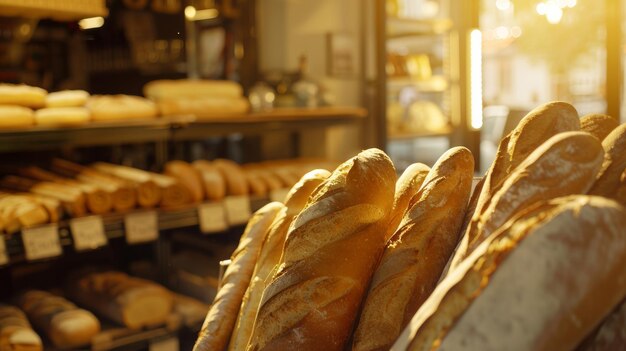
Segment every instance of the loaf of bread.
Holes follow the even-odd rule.
[[[69,282],[67,293],[74,301],[96,313],[131,329],[138,329],[157,326],[165,323],[171,312],[173,304],[173,298],[170,292],[158,284],[142,279],[129,276],[122,272],[109,271],[105,272],[90,273]]]
[[[260,196],[266,196],[269,190],[267,185],[261,177],[256,173],[250,172],[246,172],[245,175],[247,182],[250,194],[251,195]]]
[[[145,96],[150,99],[155,100],[186,98],[204,98],[208,97],[221,98],[237,98],[243,96],[243,89],[237,82],[225,80],[210,80],[188,79],[181,79],[179,80],[158,80],[152,81],[144,85],[143,91]]]
[[[16,307],[2,304],[0,304],[0,350],[5,351],[43,351],[43,346],[42,341],[32,328],[25,314],[21,310]]]
[[[35,125],[35,116],[33,111],[29,108],[21,106],[4,106],[0,105],[0,129],[10,129],[29,128]]]
[[[216,167],[211,162],[203,160],[198,160],[193,162],[193,166],[200,174],[204,190],[205,196],[208,200],[215,201],[220,201],[226,196],[226,183],[224,178]]]
[[[384,249],[386,229],[394,199],[394,190],[397,176],[390,160],[381,150],[368,149],[340,165],[325,182],[315,190],[304,209],[295,219],[288,231],[279,268],[264,292],[255,323],[248,350],[343,350],[349,339],[363,298],[376,265]]]
[[[227,195],[237,196],[246,195],[249,193],[248,183],[244,172],[238,164],[228,159],[215,159],[213,164],[218,170],[224,179],[226,183]]]
[[[81,107],[85,106],[90,95],[87,91],[81,90],[66,90],[62,91],[54,92],[48,94],[46,97],[46,107],[52,108],[65,107]]]
[[[236,322],[242,300],[249,283],[264,240],[271,224],[278,213],[285,206],[277,202],[273,202],[266,205],[255,213],[248,223],[237,248],[231,258],[231,263],[224,274],[221,286],[207,315],[194,347],[193,351],[209,351],[224,350],[228,344]]]
[[[330,172],[318,169],[307,173],[289,192],[286,198],[285,207],[279,211],[270,228],[259,255],[252,278],[243,298],[238,318],[230,341],[229,350],[240,350],[245,351],[252,332],[255,318],[263,292],[271,276],[280,260],[288,229],[294,218],[304,207],[313,191],[326,179],[330,176]]]
[[[207,96],[209,97],[176,98],[174,99],[170,98],[158,100],[157,104],[159,110],[162,115],[167,116],[189,114],[194,115],[199,121],[232,116],[239,116],[248,112],[250,108],[250,104],[246,98],[242,97],[233,98],[217,97]]]
[[[91,111],[91,117],[93,121],[123,121],[141,119],[148,119],[157,117],[158,113],[156,105],[151,101],[138,96],[122,95],[95,95],[90,97],[85,106]]]
[[[167,175],[177,179],[180,184],[187,189],[187,191],[191,196],[192,202],[201,202],[204,198],[205,193],[202,179],[199,172],[187,162],[176,160],[167,162],[164,169],[164,173]]]
[[[39,126],[49,126],[53,127],[58,126],[78,126],[86,124],[91,120],[91,118],[89,110],[83,107],[54,107],[52,108],[46,108],[40,109],[35,112],[35,123]]]
[[[71,302],[62,297],[44,291],[36,290],[29,290],[18,295],[16,299],[16,303],[26,314],[38,330],[43,330],[56,348],[74,348],[89,345],[93,337],[100,332],[100,323],[96,317],[89,311],[79,308]]]
[[[476,203],[474,212],[460,243],[452,263],[452,267],[456,266],[462,257],[466,256],[471,242],[477,242],[479,220],[489,205],[490,201],[506,179],[535,149],[556,134],[569,131],[578,131],[580,127],[580,121],[577,112],[573,106],[564,102],[550,102],[534,109],[525,116],[510,134],[506,136],[500,141],[494,161],[485,176],[485,180]]]
[[[0,84],[0,105],[15,105],[33,108],[40,108],[45,106],[45,102],[47,91],[41,88],[22,84],[18,85],[14,84]]]
[[[91,165],[94,170],[101,172],[133,184],[136,191],[137,204],[144,208],[152,208],[159,204],[162,200],[162,189],[156,182],[149,172],[130,167],[101,162],[98,162]]]
[[[176,208],[193,202],[192,194],[183,184],[174,177],[148,172],[152,180],[160,187],[162,195],[159,205],[164,208]]]
[[[527,209],[495,233],[443,280],[415,315],[391,350],[571,350],[626,296],[626,280],[618,277],[626,277],[626,210],[614,202],[603,198],[580,195],[551,200]]]
[[[608,351],[621,350],[626,344],[626,298],[607,316],[591,335],[588,336],[583,343],[576,348],[576,351]]]
[[[469,251],[475,249],[479,244],[520,210],[540,201],[573,194],[584,194],[590,189],[602,164],[604,152],[598,139],[585,132],[565,132],[551,138],[535,150],[505,181],[489,202],[488,206],[478,220],[476,233],[473,240],[469,242]]]
[[[405,169],[405,170],[396,182],[394,202],[387,234],[387,240],[393,235],[404,215],[406,211],[410,206],[411,199],[417,194],[430,170],[431,168],[421,163],[414,163]]]
[[[353,350],[357,351],[386,350],[390,348],[414,314],[434,289],[446,264],[456,246],[464,215],[470,194],[474,168],[473,156],[467,148],[455,147],[443,154],[428,173],[419,192],[411,200],[411,205],[405,213],[400,226],[388,242],[379,265],[374,274],[358,323],[353,339]]]
[[[604,140],[609,133],[619,126],[619,122],[616,118],[603,114],[589,114],[584,116],[580,118],[581,127],[581,131],[584,131],[590,133],[601,141]]]
[[[611,197],[617,192],[620,186],[620,178],[626,167],[626,122],[615,129],[601,142],[605,152],[603,164],[597,179],[590,190],[588,194]]]
[[[27,196],[16,194],[0,193],[0,230],[10,234],[18,231],[23,228],[26,228],[50,222],[50,215],[44,206],[37,201]]]

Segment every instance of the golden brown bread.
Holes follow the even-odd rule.
[[[18,295],[16,300],[18,305],[22,309],[37,328],[45,332],[56,348],[75,348],[88,345],[91,343],[93,337],[100,332],[100,323],[96,317],[89,311],[79,308],[71,302],[60,296],[54,295],[45,291],[37,290],[28,290]]]
[[[583,343],[576,348],[576,351],[614,351],[623,349],[626,344],[626,298],[607,316],[593,333],[587,337]]]
[[[43,346],[42,341],[32,328],[24,312],[16,307],[3,304],[0,304],[0,350],[5,351],[43,351]]]
[[[107,163],[101,162],[97,162],[92,165],[93,169],[99,172],[105,173],[109,175],[132,184],[136,190],[136,197],[138,205],[145,208],[151,208],[157,206],[162,199],[162,190],[156,183],[149,173],[135,168]]]
[[[565,132],[551,138],[535,150],[505,181],[491,199],[488,206],[477,221],[476,232],[468,247],[470,252],[492,233],[501,226],[517,212],[528,206],[540,201],[573,194],[584,194],[589,190],[601,166],[604,152],[600,143],[596,138],[585,132]]]
[[[385,244],[385,230],[393,203],[396,175],[392,163],[382,151],[370,148],[340,165],[325,182],[316,189],[302,212],[296,217],[288,232],[279,268],[264,292],[248,350],[342,350],[348,341],[366,288]]]
[[[619,188],[616,193],[613,197],[614,199],[624,206],[626,206],[626,169],[625,169],[621,176],[620,180],[620,184]]]
[[[245,175],[249,187],[250,195],[263,196],[267,195],[268,191],[268,187],[261,177],[254,173],[250,172],[246,172]]]
[[[580,129],[580,122],[577,112],[573,106],[564,102],[551,102],[539,106],[527,114],[510,134],[504,137],[499,144],[495,159],[487,173],[477,201],[476,206],[453,261],[453,267],[460,261],[458,255],[463,258],[467,253],[468,244],[477,240],[479,218],[487,208],[491,199],[509,175],[538,147],[553,136],[561,132],[576,131]]]
[[[230,160],[224,159],[217,159],[213,161],[213,165],[217,168],[222,175],[225,180],[226,184],[227,191],[227,195],[239,196],[243,195],[247,195],[249,192],[248,184],[245,175],[240,166],[236,163]]]
[[[387,244],[380,263],[374,274],[359,320],[353,339],[352,350],[364,351],[377,350],[388,350],[417,310],[434,289],[446,264],[456,245],[460,229],[470,194],[474,168],[473,156],[467,148],[455,147],[443,154],[429,172],[421,188],[411,201],[412,205],[406,212],[399,227]]]
[[[626,225],[626,213],[624,208],[605,198],[580,195],[556,199],[538,204],[525,210],[495,233],[444,279],[416,314],[391,350],[526,350],[572,350],[626,294],[626,280],[615,278],[626,276],[626,236],[623,229]]]
[[[604,160],[596,181],[589,191],[589,195],[598,195],[607,197],[611,197],[617,192],[620,185],[620,178],[626,167],[626,123],[614,129],[602,142],[605,153]]]
[[[277,202],[273,202],[266,205],[256,212],[249,221],[237,247],[231,258],[231,263],[224,274],[222,284],[206,317],[193,350],[198,351],[211,351],[224,350],[228,345],[238,314],[242,300],[249,283],[265,237],[273,220],[284,205]]]
[[[202,183],[204,187],[205,196],[208,200],[215,201],[220,201],[226,196],[226,186],[224,178],[220,173],[219,170],[208,161],[202,160],[193,161],[193,167],[199,171],[202,179]]]
[[[597,138],[601,141],[605,139],[608,134],[613,130],[619,126],[619,122],[616,118],[603,114],[589,114],[582,117],[580,121],[581,125],[581,130],[589,133]]]
[[[245,350],[252,332],[254,322],[262,294],[275,268],[279,263],[288,229],[293,219],[304,207],[315,188],[331,175],[329,171],[317,169],[308,173],[290,189],[285,202],[285,206],[277,215],[270,228],[256,263],[252,277],[243,299],[240,311],[230,343],[229,350]]]
[[[408,166],[396,182],[395,191],[394,202],[387,234],[387,239],[390,238],[398,227],[406,211],[411,206],[410,201],[418,192],[430,170],[430,167],[421,163],[415,163]]]
[[[169,176],[176,178],[181,185],[186,188],[187,192],[190,194],[192,202],[201,202],[204,198],[204,192],[203,182],[199,172],[187,162],[176,160],[167,162],[164,169],[164,173]]]

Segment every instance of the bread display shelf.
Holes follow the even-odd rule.
[[[271,130],[292,131],[307,130],[313,128],[323,128],[362,120],[366,115],[366,109],[349,107],[323,107],[317,108],[298,109],[294,108],[276,109],[269,112],[207,117],[199,119],[194,116],[171,116],[152,119],[128,121],[112,123],[108,122],[96,122],[80,127],[63,128],[35,127],[27,129],[0,130],[0,153],[5,153],[21,151],[46,150],[57,147],[70,145],[79,146],[111,145],[128,143],[161,142],[173,140],[191,140],[237,133],[248,134],[261,134]]]
[[[158,232],[182,228],[198,227],[200,223],[198,212],[198,205],[195,204],[175,209],[155,209],[158,220]],[[124,221],[125,217],[129,214],[143,212],[143,210],[126,213],[109,214],[101,216],[104,227],[104,232],[108,240],[123,238],[125,236]],[[17,234],[3,237],[6,245],[6,250],[9,260],[8,265],[15,264],[27,261],[25,250],[21,236],[22,232]],[[70,232],[70,221],[63,221],[58,224],[59,243],[63,247],[70,247],[74,245],[74,241]],[[250,209],[252,213],[271,201],[267,197],[250,197]],[[230,228],[226,228],[223,232],[238,225],[231,225]],[[0,268],[5,266],[0,264]]]

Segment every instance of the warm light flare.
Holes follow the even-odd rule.
[[[471,127],[475,129],[480,129],[483,124],[483,113],[482,90],[482,34],[480,30],[475,29],[470,32],[470,119]]]
[[[86,18],[79,21],[78,24],[81,29],[85,30],[98,28],[103,26],[104,22],[104,18],[102,17],[92,17],[90,18]]]

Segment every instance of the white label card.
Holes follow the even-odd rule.
[[[56,224],[32,228],[26,228],[22,230],[22,237],[26,258],[28,261],[59,256],[62,254],[62,246],[61,248],[58,232],[58,228]]]
[[[210,233],[221,232],[227,229],[228,225],[226,221],[226,216],[223,203],[219,202],[212,203],[205,203],[200,205],[198,209],[199,222],[201,233]]]
[[[74,243],[74,247],[78,251],[95,249],[107,245],[108,241],[105,232],[101,216],[89,216],[87,217],[77,218],[70,220],[70,227]]]
[[[247,223],[247,222],[251,216],[250,201],[249,196],[229,196],[224,199],[224,203],[227,221],[228,225],[239,225]]]
[[[9,261],[8,252],[7,254],[5,239],[1,234],[0,237],[0,266],[3,265],[7,264]]]
[[[179,342],[178,338],[174,337],[164,339],[160,340],[151,342],[149,347],[149,351],[179,351],[180,345],[179,347]]]
[[[271,201],[275,201],[279,202],[284,203],[286,197],[290,190],[289,188],[281,188],[283,189],[278,189],[271,191],[269,196],[270,200]]]
[[[126,240],[128,244],[135,244],[155,241],[158,237],[158,228],[157,213],[154,211],[144,211],[142,212],[137,212],[126,215],[124,219],[126,236]]]

